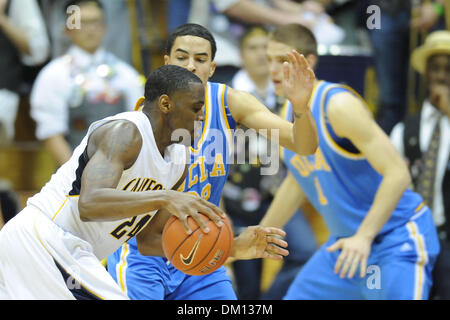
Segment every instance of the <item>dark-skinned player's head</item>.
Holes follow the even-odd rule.
[[[184,68],[172,65],[165,65],[153,71],[148,77],[145,86],[145,98],[143,111],[149,114],[152,119],[156,121],[161,120],[172,131],[179,129],[187,129],[191,135],[191,141],[193,140],[194,126],[195,121],[203,121],[203,114],[202,110],[205,100],[205,91],[202,81],[193,73]]]

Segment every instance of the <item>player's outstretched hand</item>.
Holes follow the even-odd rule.
[[[308,104],[314,87],[315,75],[313,71],[309,66],[306,58],[295,50],[287,54],[289,62],[284,62],[283,67],[283,88],[285,96],[293,104],[294,111],[301,112],[308,108]]]
[[[342,250],[338,257],[334,270],[335,274],[340,273],[340,278],[344,278],[347,274],[347,278],[353,278],[359,265],[360,267],[360,277],[362,278],[365,276],[367,267],[367,261],[370,254],[372,241],[362,236],[355,235],[355,236],[340,239],[332,245],[326,248],[328,252],[333,252],[337,250]]]
[[[287,234],[282,230],[277,228],[257,226],[249,226],[239,236],[234,239],[233,251],[231,255],[232,258],[243,260],[261,258],[268,258],[276,260],[282,260],[283,256],[287,256],[289,254],[288,250],[284,249],[288,246],[287,242],[281,239]]]
[[[220,208],[198,196],[187,193],[174,191],[167,191],[168,196],[163,207],[164,208],[183,222],[187,234],[193,233],[187,221],[189,216],[193,218],[196,223],[204,233],[209,232],[209,229],[199,214],[199,212],[209,217],[218,227],[222,226],[222,219],[226,217],[225,213]]]

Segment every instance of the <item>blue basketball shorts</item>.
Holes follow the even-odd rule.
[[[221,267],[217,270],[207,275],[201,276],[190,276],[176,269],[166,258],[141,255],[138,251],[135,239],[131,239],[118,250],[107,258],[107,263],[108,271],[121,288],[128,296],[131,300],[236,300],[237,298],[233,288],[231,280],[227,274],[225,267]]]
[[[289,300],[360,300],[364,299],[383,300],[400,300],[427,299],[432,285],[432,269],[440,249],[436,229],[430,211],[427,207],[423,214],[415,219],[408,222],[404,225],[376,238],[372,245],[372,249],[367,264],[367,275],[363,278],[359,278],[359,269],[352,279],[345,278],[341,279],[338,274],[334,274],[334,267],[341,251],[327,252],[326,248],[336,242],[338,238],[332,236],[313,256],[303,267],[290,287],[284,299]]]

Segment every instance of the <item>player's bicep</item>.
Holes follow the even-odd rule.
[[[89,159],[83,172],[81,179],[82,186],[81,193],[88,193],[101,188],[115,188],[117,185],[124,170],[131,166],[134,162],[138,155],[142,144],[142,139],[138,130],[135,125],[128,121],[119,121],[106,124],[93,132],[89,140],[88,147],[88,153]]]

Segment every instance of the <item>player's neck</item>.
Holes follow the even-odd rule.
[[[150,122],[152,129],[153,135],[158,149],[163,157],[164,156],[164,152],[167,147],[172,144],[171,137],[171,133],[169,128],[164,122],[160,114],[155,113],[149,113],[143,110],[144,113],[147,117]]]

